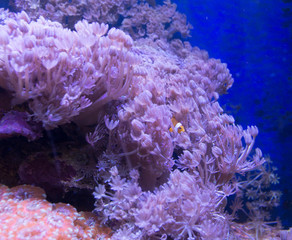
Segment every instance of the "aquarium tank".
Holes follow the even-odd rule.
[[[292,190],[291,186],[292,166],[290,162],[292,153],[292,0],[275,1],[247,0],[229,1],[201,0],[185,1],[171,0],[1,0],[0,8],[0,239],[69,239],[129,239],[200,240],[263,239],[292,240]]]

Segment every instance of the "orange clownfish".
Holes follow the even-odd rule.
[[[169,129],[170,132],[173,132],[174,131],[178,133],[185,132],[184,126],[173,117],[172,117],[171,121],[174,127],[174,130],[171,126]]]

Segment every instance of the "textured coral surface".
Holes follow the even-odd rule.
[[[62,203],[52,204],[45,200],[45,192],[40,188],[27,185],[21,185],[10,189],[4,185],[0,185],[0,219],[1,223],[0,228],[0,239],[16,239],[20,240],[31,239],[39,240],[48,239],[70,240],[73,239],[110,239],[110,229],[100,226],[98,221],[95,215],[89,212],[82,212],[78,213],[76,209],[70,205]]]

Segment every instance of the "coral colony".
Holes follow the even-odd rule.
[[[46,1],[28,0],[22,1],[14,0],[9,3],[12,11],[0,9],[0,108],[0,169],[0,239],[291,239],[292,231],[282,230],[278,222],[269,213],[271,209],[279,204],[280,192],[273,190],[272,185],[278,183],[278,178],[269,158],[264,158],[260,149],[254,147],[258,130],[254,125],[244,129],[236,124],[233,117],[224,113],[218,102],[219,96],[227,92],[233,83],[233,79],[226,65],[219,60],[209,58],[207,52],[191,46],[184,38],[189,37],[190,26],[183,15],[177,12],[175,4],[165,1],[163,5],[156,5],[154,1],[122,1],[108,0],[98,1],[84,0],[80,1],[50,0]]]

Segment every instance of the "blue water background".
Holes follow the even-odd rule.
[[[278,187],[283,193],[281,205],[276,211],[282,220],[282,224],[286,227],[292,227],[292,156],[292,55],[292,1],[280,1],[272,0],[268,1],[246,0],[227,1],[207,0],[195,0],[191,1],[185,0],[175,0],[179,11],[186,14],[189,22],[193,25],[192,36],[189,40],[192,44],[208,51],[210,57],[219,58],[227,64],[235,80],[233,87],[229,90],[229,94],[220,98],[220,104],[224,106],[225,110],[234,116],[237,123],[243,126],[252,125],[258,126],[260,133],[256,141],[256,146],[262,149],[264,154],[269,154],[274,163],[278,168],[278,173],[280,177],[280,183]]]

